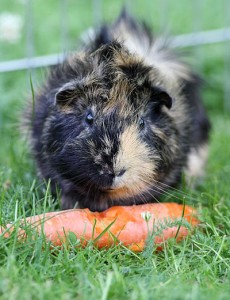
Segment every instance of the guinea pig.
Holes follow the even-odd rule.
[[[199,176],[202,172],[207,155],[208,138],[210,125],[201,101],[200,91],[201,83],[200,77],[171,50],[167,46],[161,38],[154,39],[151,32],[144,24],[138,22],[124,11],[112,25],[103,25],[79,51],[68,55],[63,62],[52,68],[44,85],[35,95],[35,100],[30,115],[32,147],[40,175],[51,182],[52,191],[54,195],[57,187],[61,189],[62,209],[77,207],[101,211],[115,205],[130,205],[156,201],[169,188],[178,186],[184,173],[189,177]]]

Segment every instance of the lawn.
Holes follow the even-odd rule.
[[[172,241],[166,245],[163,252],[158,253],[147,247],[143,253],[135,254],[125,249],[117,247],[109,250],[98,250],[90,245],[85,249],[66,248],[52,252],[41,237],[34,240],[30,238],[24,243],[19,243],[14,236],[7,240],[0,237],[0,299],[115,299],[229,299],[230,291],[230,159],[230,112],[224,109],[224,94],[223,90],[224,70],[224,49],[222,44],[189,49],[193,57],[192,64],[201,71],[206,81],[203,94],[205,103],[212,123],[212,129],[210,143],[210,153],[205,176],[194,191],[184,186],[178,191],[176,200],[181,203],[185,194],[186,203],[198,207],[203,225],[179,245]],[[60,209],[59,203],[54,201],[45,186],[41,184],[36,174],[34,163],[30,155],[28,141],[22,136],[19,128],[21,113],[27,104],[27,100],[30,95],[30,74],[26,71],[0,73],[0,225],[24,216]],[[158,30],[163,29],[166,22],[166,30],[174,34],[183,34],[197,29],[208,30],[225,26],[224,19],[224,1],[196,1],[194,5],[189,1],[146,1],[137,0],[127,3],[132,4],[132,10],[134,14],[143,18]],[[47,1],[41,0],[34,3],[33,27],[35,32],[34,43],[34,55],[42,55],[56,53],[64,49],[61,42],[60,23],[61,6],[59,1]],[[91,9],[91,1],[77,1],[69,0],[67,25],[69,29],[68,49],[73,49],[81,32],[93,24],[94,14]],[[15,45],[0,41],[0,61],[25,57],[26,26],[24,26],[22,38]],[[107,20],[112,20],[118,14],[123,1],[102,1],[101,15]],[[8,11],[25,16],[23,1],[13,1],[1,0],[1,12]],[[43,81],[46,73],[46,69],[38,69],[31,74],[35,88]],[[168,3],[169,8],[162,13],[162,3]]]

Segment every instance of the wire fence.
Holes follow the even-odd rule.
[[[0,73],[22,70],[29,70],[54,65],[60,62],[64,59],[66,51],[68,50],[70,43],[70,34],[67,21],[68,17],[68,0],[59,0],[60,28],[60,37],[61,51],[51,54],[36,56],[35,45],[34,11],[34,10],[33,0],[23,0],[24,7],[25,39],[26,44],[25,57],[18,59],[11,58],[6,60],[0,60]],[[223,27],[211,30],[202,30],[202,17],[201,13],[203,0],[193,0],[192,10],[195,12],[194,22],[192,26],[193,30],[188,33],[174,36],[171,40],[171,47],[177,48],[190,47],[194,47],[197,52],[202,45],[208,45],[221,44],[223,48],[224,62],[224,77],[223,81],[224,101],[225,109],[230,110],[230,83],[229,85],[230,72],[230,1],[224,1],[224,7],[225,15],[223,15]],[[100,24],[103,19],[103,5],[104,1],[100,0],[91,0],[89,9],[92,9],[92,26]],[[170,18],[169,15],[169,0],[162,0],[160,10],[160,27],[163,28]],[[135,1],[128,0],[124,2],[126,7],[131,10],[135,4]],[[146,6],[148,6],[148,1],[144,1]],[[202,59],[198,54],[198,59],[202,61]],[[0,31],[1,29],[1,21],[0,23]]]

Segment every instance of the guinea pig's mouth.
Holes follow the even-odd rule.
[[[117,198],[119,194],[119,199],[121,196],[122,195],[126,195],[130,194],[128,188],[127,189],[124,185],[123,187],[119,187],[115,188],[114,186],[114,188],[112,187],[105,190],[104,189],[104,193],[108,195],[108,196],[110,195],[112,197]]]
[[[124,186],[114,186],[110,185],[112,186],[104,186],[104,187],[102,186],[98,188],[98,190],[104,193],[111,193],[119,191],[124,189],[126,187]]]
[[[111,188],[113,187],[109,188],[105,191],[109,193],[115,192],[122,189],[123,188]]]
[[[112,193],[124,190],[128,190],[127,189],[124,185],[113,185],[104,189],[104,192]]]
[[[119,190],[119,188],[111,187],[100,187],[99,190],[103,192],[114,192],[118,190]]]
[[[110,184],[106,185],[103,186],[103,184],[99,187],[98,188],[100,191],[108,193],[116,192],[121,190],[126,189],[126,187],[124,181],[119,178],[115,177],[113,181]]]

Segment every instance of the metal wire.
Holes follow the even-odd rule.
[[[207,31],[203,31],[195,33],[179,35],[172,38],[171,40],[170,47],[174,48],[179,47],[193,47],[202,45],[211,44],[230,41],[230,28],[225,28],[221,29]],[[54,65],[61,62],[65,58],[65,54],[61,53],[56,54],[25,58],[16,60],[12,60],[0,63],[0,72],[16,71],[31,68],[37,68],[47,66]],[[226,55],[229,57],[229,48]]]

